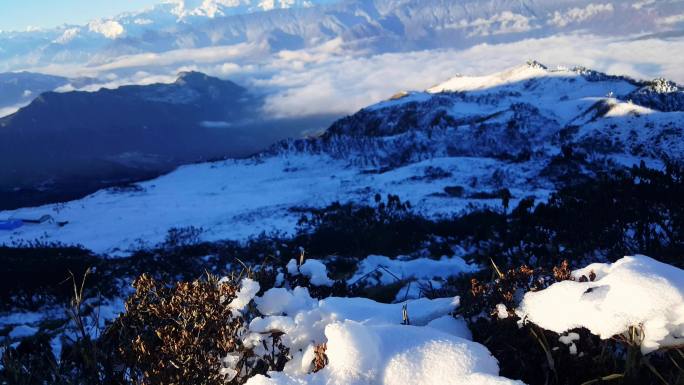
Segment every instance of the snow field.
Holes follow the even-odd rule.
[[[511,187],[515,198],[533,194],[544,200],[549,194],[548,190],[528,191],[527,179],[537,171],[520,170],[506,163],[486,158],[438,158],[412,164],[380,174],[363,174],[362,169],[324,155],[292,155],[261,159],[235,160],[184,166],[169,174],[138,185],[145,191],[119,193],[103,190],[82,199],[64,203],[0,212],[0,220],[11,218],[31,218],[49,214],[58,222],[67,221],[68,225],[61,227],[52,224],[24,226],[13,231],[0,231],[0,244],[38,240],[68,244],[80,244],[95,252],[112,256],[128,256],[141,246],[153,247],[163,242],[169,229],[192,226],[204,229],[200,236],[203,241],[235,240],[243,241],[263,233],[278,232],[285,235],[294,235],[300,214],[290,211],[295,207],[324,207],[336,201],[372,205],[374,194],[398,194],[403,201],[410,201],[416,212],[429,217],[449,216],[464,210],[469,203],[482,206],[499,207],[500,199],[474,201],[466,198],[448,198],[437,196],[446,186],[465,185],[474,177],[490,174],[501,167],[512,178]],[[433,181],[411,179],[417,175],[422,175],[427,167],[439,167],[452,173],[454,177]],[[488,189],[492,186],[482,185],[480,189]]]

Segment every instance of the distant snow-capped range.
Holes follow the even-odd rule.
[[[335,201],[370,204],[376,194],[395,194],[411,202],[417,212],[429,217],[457,215],[470,205],[500,207],[500,188],[510,190],[512,207],[525,197],[544,200],[559,187],[590,180],[601,172],[641,164],[661,168],[666,161],[684,162],[684,88],[663,79],[642,81],[620,76],[612,76],[580,67],[551,69],[534,61],[490,76],[458,76],[425,91],[402,93],[335,122],[323,135],[314,138],[284,141],[249,159],[204,163],[184,166],[171,173],[126,189],[104,190],[72,202],[0,212],[0,218],[35,218],[49,213],[58,222],[69,222],[65,227],[43,224],[0,233],[0,243],[24,242],[39,239],[68,243],[79,243],[99,253],[129,253],[143,239],[151,245],[162,241],[171,227],[196,226],[207,230],[201,235],[207,240],[232,239],[241,240],[266,232],[293,233],[302,208],[324,206]]]
[[[137,67],[143,58],[133,56],[193,49],[239,47],[230,60],[249,61],[285,50],[296,50],[317,47],[359,53],[375,53],[442,48],[462,48],[485,42],[489,44],[542,37],[562,32],[582,31],[602,35],[673,33],[681,30],[684,19],[684,3],[679,1],[537,0],[465,0],[455,1],[433,0],[196,0],[169,0],[147,10],[119,15],[108,19],[95,20],[85,25],[66,25],[52,29],[0,33],[0,71],[41,68],[54,70],[57,65],[77,64],[102,70],[118,70]],[[206,60],[207,52],[193,51],[192,55],[172,60],[175,65],[195,59]],[[226,55],[218,55],[216,61],[226,60]]]

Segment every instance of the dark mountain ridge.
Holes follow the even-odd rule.
[[[0,163],[7,165],[0,170],[0,195],[5,195],[1,209],[77,197],[111,185],[146,179],[166,173],[178,165],[220,158],[248,156],[283,138],[296,137],[301,132],[329,121],[330,117],[316,117],[308,119],[271,121],[261,116],[263,100],[237,84],[195,72],[184,72],[172,84],[133,85],[96,91],[44,92],[27,106],[13,114],[0,119]],[[46,198],[26,201],[25,196],[42,196]]]

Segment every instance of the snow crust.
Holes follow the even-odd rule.
[[[577,116],[591,107],[597,101],[602,100],[617,105],[611,116],[623,116],[629,112],[648,113],[648,109],[619,101],[610,95],[626,95],[635,90],[636,86],[624,80],[615,79],[600,81],[590,81],[573,70],[563,68],[549,69],[533,63],[515,67],[511,69],[485,76],[458,76],[427,90],[427,94],[459,92],[466,92],[470,95],[477,96],[489,95],[493,97],[504,95],[498,102],[491,106],[476,104],[478,108],[489,107],[493,113],[516,103],[527,103],[535,106],[545,115],[564,125],[573,123]],[[466,106],[466,111],[471,111],[472,107]],[[458,103],[459,112],[463,103]]]
[[[498,318],[500,319],[504,319],[508,318],[509,315],[506,306],[503,304],[497,304],[496,307],[496,313]]]
[[[310,309],[315,305],[315,301],[311,298],[307,289],[301,287],[297,287],[293,290],[289,290],[284,288],[273,288],[266,291],[262,297],[255,298],[255,302],[259,311],[263,314],[274,315],[286,315],[293,314],[304,309]]]
[[[472,340],[472,334],[463,318],[456,318],[448,315],[432,320],[425,326],[430,327],[455,336],[458,337],[469,340]]]
[[[603,116],[610,117],[620,117],[632,115],[644,115],[657,113],[654,110],[628,102],[621,102],[616,99],[610,99],[608,102],[610,106],[610,110]]]
[[[568,345],[569,352],[574,355],[578,354],[578,349],[576,343],[575,345],[575,341],[579,341],[580,337],[578,333],[571,332],[566,335],[560,336],[559,338],[559,342],[564,343],[562,344]]]
[[[386,285],[398,282],[407,282],[395,295],[395,302],[400,302],[409,299],[416,299],[421,297],[428,291],[441,288],[445,280],[450,277],[466,273],[472,273],[477,271],[481,268],[474,264],[469,264],[458,255],[450,257],[444,256],[437,260],[426,258],[417,258],[411,259],[406,256],[399,256],[395,259],[379,255],[370,255],[359,262],[355,274],[347,280],[347,284],[368,287]],[[459,253],[464,252],[459,249]]]
[[[631,326],[641,330],[641,351],[645,354],[661,348],[681,345],[684,341],[684,271],[675,267],[642,255],[624,257],[612,264],[596,263],[571,273],[576,279],[587,276],[593,271],[596,275],[596,280],[587,282],[571,281],[558,282],[544,290],[526,293],[517,313],[521,316],[545,329],[560,333],[583,327],[604,339],[627,332]]]

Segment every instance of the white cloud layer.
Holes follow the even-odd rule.
[[[154,23],[154,21],[150,19],[142,18],[138,18],[134,20],[133,19],[133,23],[137,25],[149,25]]]
[[[123,26],[119,22],[112,20],[103,21],[101,20],[94,20],[88,24],[89,30],[93,32],[101,34],[109,39],[115,39],[119,37],[124,34],[125,30]]]
[[[670,53],[684,51],[684,39],[672,40],[626,40],[585,35],[570,35],[528,40],[513,43],[493,45],[483,44],[463,51],[451,50],[423,51],[406,53],[377,55],[365,58],[331,56],[326,60],[315,62],[302,62],[293,54],[273,62],[269,66],[281,69],[272,76],[253,82],[256,86],[277,90],[268,100],[266,110],[277,115],[293,116],[326,112],[331,113],[346,114],[368,105],[387,98],[401,90],[421,90],[441,82],[459,73],[482,75],[499,71],[524,63],[531,58],[551,66],[583,66],[612,74],[625,75],[643,79],[665,76],[680,83],[684,82],[684,68],[679,57]]]
[[[669,25],[667,26],[678,24],[684,22],[684,14],[677,14],[658,19],[658,23],[662,25]]]
[[[26,102],[22,104],[14,105],[15,106],[4,107],[0,107],[0,118],[13,114],[23,107],[26,106]]]
[[[266,112],[278,116],[296,116],[326,114],[347,114],[387,98],[401,90],[421,90],[446,80],[459,73],[474,75],[487,74],[522,64],[531,58],[551,66],[583,66],[612,74],[621,74],[644,79],[662,76],[684,84],[684,68],[678,55],[671,52],[684,52],[684,38],[656,39],[645,39],[637,37],[603,37],[586,34],[570,34],[498,44],[483,44],[464,50],[432,50],[364,56],[354,51],[346,51],[340,41],[330,41],[314,49],[294,51],[282,51],[274,55],[261,47],[250,44],[194,49],[183,49],[156,54],[150,53],[122,57],[112,62],[75,68],[54,66],[34,69],[43,72],[68,74],[72,76],[97,76],[102,78],[107,74],[116,73],[120,75],[102,84],[89,86],[88,91],[104,87],[111,88],[126,84],[143,84],[174,81],[176,73],[182,70],[197,70],[219,77],[232,79],[257,93],[267,95]]]
[[[655,3],[655,0],[641,0],[632,4],[632,7],[635,9],[639,10],[646,6],[647,6],[651,5]]]

